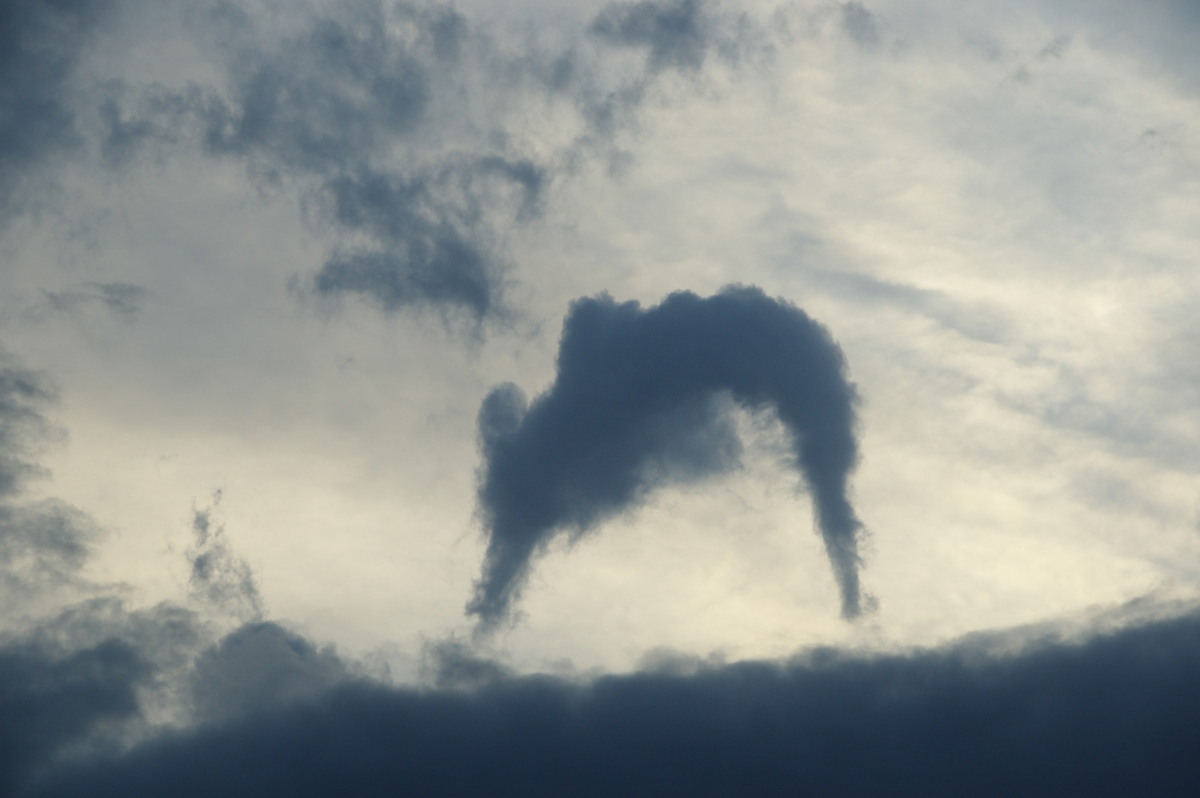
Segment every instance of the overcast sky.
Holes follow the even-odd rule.
[[[0,7],[0,751],[0,794],[61,795],[309,794],[540,795],[1196,793],[1200,777],[1181,741],[1200,736],[1200,269],[1200,11],[1191,0],[881,0],[870,2],[470,0],[447,5],[303,1],[9,0]]]

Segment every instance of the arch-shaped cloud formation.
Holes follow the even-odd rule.
[[[636,302],[616,303],[609,295],[575,300],[565,321],[554,384],[528,406],[521,391],[511,383],[495,388],[484,401],[479,414],[480,442],[484,457],[478,499],[489,537],[483,570],[468,608],[486,629],[506,618],[530,571],[533,558],[560,531],[585,532],[612,515],[636,505],[658,484],[721,472],[736,464],[741,446],[730,419],[728,397],[748,409],[772,407],[790,433],[795,465],[811,490],[816,518],[840,589],[843,616],[854,617],[861,613],[858,543],[863,530],[847,495],[847,483],[858,457],[854,428],[857,393],[847,378],[844,356],[825,328],[790,303],[768,297],[757,287],[731,286],[706,299],[689,292],[674,293],[657,306],[645,310]]]

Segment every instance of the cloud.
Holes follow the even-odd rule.
[[[199,79],[177,88],[115,82],[98,105],[101,156],[111,166],[127,165],[144,152],[170,153],[181,146],[240,163],[264,194],[282,188],[299,192],[307,222],[333,240],[320,267],[291,284],[324,300],[361,299],[387,314],[429,308],[481,322],[511,316],[506,296],[512,264],[506,247],[514,229],[539,217],[554,184],[596,161],[612,166],[630,157],[617,143],[618,135],[636,128],[637,113],[672,74],[697,79],[712,61],[732,64],[770,48],[766,34],[744,14],[724,14],[702,2],[648,2],[605,5],[586,29],[561,32],[550,43],[512,42],[450,8],[356,0],[302,19],[280,19],[268,6],[240,8],[214,2],[189,16],[192,37],[212,59],[223,80]],[[645,54],[637,66],[628,70],[623,53]],[[559,124],[537,122],[547,114]]]
[[[414,136],[429,110],[435,70],[452,69],[464,23],[454,12],[428,13],[400,5],[393,19],[376,3],[353,3],[334,16],[318,18],[297,35],[267,50],[254,38],[241,45],[228,63],[232,92],[228,100],[210,100],[198,120],[205,131],[205,147],[211,154],[242,158],[256,176],[264,180],[313,179],[319,218],[343,236],[310,284],[321,295],[359,294],[389,313],[415,304],[462,309],[477,320],[489,317],[499,307],[503,260],[488,239],[481,207],[500,198],[489,191],[491,181],[507,179],[535,191],[538,182],[494,166],[504,159],[446,156],[400,164],[390,158],[392,148]],[[413,36],[394,33],[399,28],[416,31]]]
[[[874,13],[862,3],[856,2],[848,2],[841,5],[842,27],[855,43],[867,49],[875,48],[879,45],[880,39],[877,20]]]
[[[569,530],[580,536],[617,513],[636,507],[652,489],[672,481],[695,479],[728,470],[737,463],[741,447],[729,417],[730,400],[750,409],[773,408],[790,433],[794,463],[812,492],[815,516],[840,588],[844,616],[856,617],[863,608],[858,575],[858,543],[863,530],[849,500],[847,480],[859,457],[854,433],[856,393],[846,378],[844,356],[825,329],[790,303],[769,298],[757,288],[733,286],[706,300],[686,291],[670,295],[661,305],[644,310],[635,302],[617,303],[607,296],[575,301],[564,324],[554,384],[527,407],[521,391],[510,384],[495,389],[485,400],[478,416],[483,459],[478,499],[489,537],[483,573],[468,609],[486,628],[506,618],[520,593],[534,559],[557,533]]]
[[[85,308],[94,306],[103,308],[114,316],[129,321],[136,320],[141,313],[143,305],[149,294],[147,290],[137,285],[119,282],[111,283],[90,283],[54,291],[44,291],[45,308],[57,314],[71,315],[78,313]],[[38,313],[40,308],[33,312]]]
[[[798,35],[750,26],[731,4],[682,0],[610,4],[573,29],[515,31],[450,10],[383,3],[187,3],[195,42],[138,34],[170,23],[176,4],[138,4],[93,52],[102,2],[13,0],[0,15],[0,218],[45,206],[41,189],[61,178],[68,216],[102,202],[95,241],[84,249],[31,217],[11,242],[3,294],[55,320],[122,320],[98,338],[16,323],[9,345],[39,354],[70,394],[65,420],[82,443],[58,460],[61,483],[44,481],[53,381],[5,360],[0,374],[0,795],[411,794],[421,795],[1196,794],[1197,614],[1065,641],[973,637],[942,648],[879,655],[815,649],[777,662],[660,657],[623,676],[518,675],[556,656],[620,663],[667,639],[691,650],[782,651],[814,639],[914,641],[1139,590],[1158,577],[1195,583],[1193,438],[1196,374],[1189,315],[1147,336],[1136,306],[1154,292],[1187,307],[1189,104],[1159,87],[1154,61],[1195,84],[1189,29],[1125,9],[1104,17],[1129,40],[1124,54],[1096,45],[1101,24],[1057,23],[1064,7],[912,4],[786,3],[774,17]],[[665,485],[717,478],[743,462],[738,412],[767,412],[809,491],[849,613],[859,608],[857,511],[888,530],[874,587],[887,591],[889,612],[868,624],[804,623],[805,599],[786,578],[765,604],[749,594],[787,570],[761,535],[730,536],[746,555],[736,573],[701,580],[718,605],[673,624],[687,579],[650,579],[613,615],[580,625],[574,612],[511,636],[514,666],[454,638],[475,552],[451,542],[468,522],[473,487],[491,539],[474,606],[486,623],[513,610],[546,542],[589,534]],[[675,295],[656,308],[593,297],[572,306],[553,384],[540,396],[495,383],[502,377],[538,389],[545,340],[498,331],[473,358],[409,325],[332,324],[294,313],[279,289],[294,272],[303,294],[399,313],[447,313],[486,323],[513,311],[537,319],[603,287],[624,296],[752,278],[802,302],[838,332],[869,405],[874,470],[857,477],[863,504],[850,505],[856,394],[831,337],[796,308],[750,289]],[[424,633],[437,636],[416,686],[373,681],[326,640],[361,648]],[[253,556],[241,557],[211,504],[184,516],[195,482],[235,484],[254,528]],[[783,260],[778,228],[763,226],[770,205],[850,259],[818,258],[828,272]],[[688,530],[735,509],[720,491],[661,530],[689,547]],[[269,209],[250,206],[236,171],[269,199],[296,201],[319,245]],[[565,608],[592,586],[631,578],[618,551],[585,579],[562,587]],[[773,74],[738,59],[785,39],[797,45]],[[182,559],[163,575],[164,518],[181,518]],[[267,603],[327,632],[308,636],[270,618]],[[1093,496],[1065,501],[1066,485],[1094,472]],[[642,161],[612,181],[600,172],[623,152]],[[122,526],[119,544],[91,559],[114,516]],[[173,162],[113,176],[147,153]],[[260,585],[249,564],[266,557],[273,577]],[[483,459],[472,487],[474,414]],[[43,493],[87,500],[97,517]],[[811,416],[787,408],[824,395]],[[1004,81],[1025,62],[1030,82]],[[1176,543],[1181,506],[1190,540]]]
[[[129,586],[98,583],[84,573],[103,531],[87,513],[57,498],[27,499],[25,492],[31,478],[45,474],[36,461],[42,447],[57,431],[44,414],[57,396],[47,377],[7,358],[0,368],[0,607],[0,795],[15,795],[24,784],[69,757],[113,752],[144,735],[157,723],[187,719],[190,708],[180,705],[179,693],[193,671],[192,659],[213,641],[210,629],[194,608],[169,602],[145,609],[130,609],[125,600]],[[221,526],[212,523],[209,511],[197,511],[194,526],[196,545],[191,552],[193,601],[210,612],[214,605],[226,617],[262,613],[250,568],[230,550]],[[224,651],[234,647],[230,644],[201,660],[195,671],[197,684],[212,684]],[[297,693],[281,669],[271,682],[274,693],[259,684],[259,706],[281,692]]]
[[[594,19],[590,28],[592,33],[613,44],[646,50],[647,65],[652,72],[671,66],[683,70],[697,70],[703,65],[709,43],[703,27],[701,12],[702,4],[699,0],[674,0],[666,2],[647,1],[632,3],[613,3],[603,8]]]
[[[55,159],[79,148],[83,140],[67,95],[74,71],[97,26],[114,4],[113,0],[73,0],[64,3],[51,0],[9,0],[0,6],[0,225],[36,205],[39,190],[44,187],[45,169]]]
[[[335,238],[324,263],[311,278],[294,283],[322,297],[360,296],[387,313],[426,307],[461,313],[479,322],[503,314],[504,273],[510,268],[494,230],[496,223],[528,220],[540,206],[546,167],[514,152],[496,135],[481,141],[464,98],[478,91],[472,59],[486,59],[487,42],[457,12],[445,7],[420,7],[359,0],[299,21],[275,19],[270,10],[213,3],[190,15],[193,38],[217,59],[224,84],[196,80],[181,88],[116,86],[100,105],[103,157],[112,167],[128,164],[144,151],[167,153],[180,146],[193,146],[211,157],[238,161],[264,193],[283,187],[300,192],[309,222]],[[507,66],[488,81],[502,83]]]
[[[408,178],[375,170],[328,179],[321,198],[325,216],[346,232],[363,233],[372,244],[337,247],[314,277],[312,285],[319,294],[358,293],[388,312],[421,303],[466,310],[477,320],[501,313],[503,257],[489,240],[482,221],[488,201],[511,202],[527,212],[536,207],[544,178],[541,168],[527,161],[514,162],[495,156],[455,160],[436,170]]]
[[[193,510],[192,526],[194,545],[187,553],[191,568],[189,587],[192,600],[197,604],[244,623],[261,621],[263,614],[263,604],[252,568],[245,560],[234,553],[225,535],[224,525],[213,521],[213,510],[220,501],[221,491],[216,491],[211,508]]]
[[[204,723],[219,722],[273,708],[316,699],[334,686],[351,678],[351,671],[330,647],[318,647],[306,639],[273,622],[256,622],[242,625],[197,657],[190,679],[193,707],[197,721]]]
[[[99,533],[95,523],[84,513],[64,502],[53,500],[43,500],[38,502],[0,504],[0,595],[15,599],[20,597],[23,608],[31,605],[35,592],[76,584],[78,573],[90,555]]]
[[[1022,635],[962,640],[945,648],[867,657],[816,649],[784,662],[756,661],[610,676],[580,682],[545,676],[494,676],[471,689],[392,688],[365,682],[339,682],[318,697],[152,740],[127,754],[57,771],[27,796],[260,795],[264,788],[294,796],[412,794],[433,796],[865,795],[1190,795],[1200,786],[1190,743],[1200,729],[1200,615],[1193,613],[1078,639],[1050,635],[1020,644]],[[1018,653],[999,654],[994,648],[1007,641]]]
[[[66,744],[84,737],[100,722],[130,718],[138,712],[137,688],[149,675],[147,665],[132,646],[120,641],[108,641],[62,655],[30,641],[0,647],[0,747],[5,753],[0,759],[0,793],[13,796],[18,785],[30,776],[30,772]]]

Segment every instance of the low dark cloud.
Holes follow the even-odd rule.
[[[654,488],[672,481],[696,479],[736,466],[741,448],[729,412],[733,402],[750,409],[772,408],[790,433],[794,464],[811,490],[815,516],[840,588],[844,616],[855,617],[863,608],[858,576],[860,525],[848,497],[848,478],[859,457],[854,434],[856,391],[846,378],[843,354],[826,330],[794,306],[751,287],[730,287],[705,300],[689,292],[674,293],[658,306],[643,310],[637,302],[618,303],[606,296],[575,301],[565,321],[554,384],[527,407],[522,392],[511,384],[497,388],[485,399],[478,418],[483,456],[479,501],[489,538],[483,573],[468,609],[487,627],[505,619],[519,594],[535,558],[558,532],[585,533],[609,517],[637,506]]]
[[[83,139],[67,92],[80,58],[104,15],[116,4],[111,0],[7,0],[0,5],[0,225],[35,205],[47,168],[54,159],[82,147]]]
[[[273,622],[253,622],[240,627],[197,657],[189,678],[193,715],[198,723],[214,723],[262,712],[267,709],[316,700],[334,686],[351,679],[351,670],[331,647],[321,647]]]
[[[65,745],[83,739],[100,723],[127,719],[138,712],[137,688],[149,676],[149,669],[136,650],[126,642],[111,640],[63,655],[29,640],[0,647],[0,752],[0,794],[14,795],[18,786]]]
[[[342,681],[317,697],[150,741],[126,755],[51,774],[26,796],[261,795],[264,791],[295,796],[414,794],[426,796],[728,796],[861,795],[928,796],[1194,795],[1200,786],[1193,744],[1200,731],[1200,620],[1195,613],[1073,642],[1038,641],[1017,654],[998,654],[980,641],[966,640],[944,649],[871,657],[816,650],[786,662],[753,662],[636,673],[577,682],[545,676],[495,676],[470,689],[397,689],[360,681]]]

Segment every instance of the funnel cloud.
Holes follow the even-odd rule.
[[[637,506],[657,486],[725,472],[738,464],[741,447],[730,412],[734,403],[750,410],[773,408],[789,433],[793,462],[811,492],[815,517],[840,589],[843,617],[854,618],[862,613],[858,545],[863,529],[848,496],[848,479],[858,460],[855,426],[856,390],[846,377],[845,357],[826,329],[788,301],[770,298],[756,287],[732,286],[709,298],[678,291],[657,306],[645,310],[636,302],[619,303],[606,295],[574,301],[564,324],[554,385],[528,404],[516,385],[499,385],[484,399],[478,419],[483,462],[478,498],[488,537],[485,563],[467,610],[478,617],[481,629],[491,628],[508,617],[537,556],[558,533],[583,534],[610,517]]]

